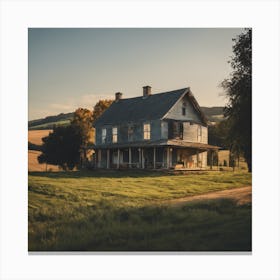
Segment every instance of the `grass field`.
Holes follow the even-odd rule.
[[[130,172],[118,171],[114,172],[79,171],[75,172],[56,172],[52,173],[36,172],[29,173],[28,201],[29,231],[29,251],[251,251],[251,205],[238,205],[232,200],[224,199],[194,202],[188,203],[179,207],[169,207],[166,201],[187,196],[225,189],[251,185],[251,175],[244,172],[208,172],[174,176],[156,172]]]

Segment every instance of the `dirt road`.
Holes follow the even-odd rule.
[[[200,200],[205,200],[218,199],[227,198],[231,199],[236,200],[238,205],[244,204],[251,203],[252,199],[252,186],[245,186],[243,187],[237,188],[219,191],[213,192],[208,193],[199,195],[189,196],[177,199],[169,200],[167,203],[171,206],[176,207],[181,206],[186,203],[189,202]]]

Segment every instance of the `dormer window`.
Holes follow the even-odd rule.
[[[113,143],[117,143],[118,141],[118,128],[117,127],[113,127],[112,130],[112,141]]]
[[[151,130],[150,127],[150,123],[144,123],[143,129],[144,135],[144,140],[150,140],[150,134]]]

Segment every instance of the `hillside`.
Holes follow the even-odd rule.
[[[216,106],[217,107],[201,107],[202,110],[206,116],[209,121],[214,122],[218,122],[222,121],[224,117],[223,115],[223,111],[224,107],[220,107]]]
[[[44,118],[28,121],[28,129],[31,130],[48,129],[52,129],[54,125],[59,126],[63,126],[68,125],[73,117],[74,113],[75,112],[70,112],[72,113],[61,113],[57,115],[53,116],[48,116]]]
[[[29,121],[28,124],[28,129],[31,130],[38,130],[53,129],[53,125],[60,126],[64,126],[70,124],[71,119],[73,118],[74,112],[70,112],[72,113],[61,113],[57,115],[53,116],[48,116],[44,118]],[[223,118],[223,107],[201,107],[202,110],[210,122],[218,122],[222,120]]]

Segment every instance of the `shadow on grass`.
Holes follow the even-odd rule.
[[[28,172],[29,175],[42,177],[55,178],[78,178],[82,177],[84,178],[88,177],[90,178],[94,177],[99,178],[115,178],[130,177],[134,178],[149,177],[155,177],[168,176],[173,175],[164,171],[160,171],[138,170],[123,170],[119,169],[121,170],[87,170],[69,171],[47,172],[40,172],[38,171]]]
[[[204,251],[219,252],[223,251],[238,252],[243,251],[247,252],[251,251],[251,205],[237,205],[233,200],[224,199],[189,203],[181,207],[171,208],[165,206],[129,208],[115,208],[107,203],[93,207],[89,206],[79,207],[70,213],[56,213],[55,208],[43,213],[39,210],[29,212],[29,251],[76,251],[111,252],[172,251],[199,252]]]

